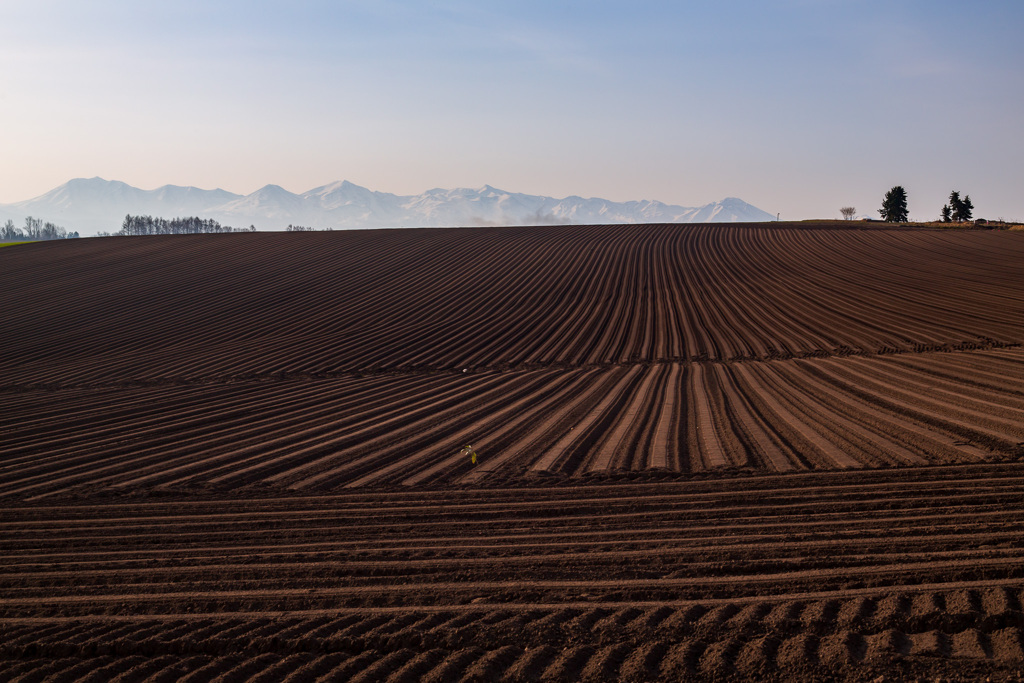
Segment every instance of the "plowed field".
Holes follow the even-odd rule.
[[[781,226],[593,226],[103,238],[23,245],[0,254],[0,680],[362,680],[870,680],[880,676],[1018,679],[1024,665],[1024,233],[865,229]],[[468,443],[479,453],[476,466],[459,449]]]

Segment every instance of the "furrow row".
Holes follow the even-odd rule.
[[[815,469],[850,469],[1013,460],[1024,454],[1024,401],[1018,383],[965,375],[937,377],[934,372],[952,354],[962,361],[1024,366],[1024,351],[924,353],[915,361],[885,358],[804,359],[764,362],[631,365],[592,369],[440,374],[271,383],[251,392],[241,385],[215,385],[203,392],[144,388],[112,392],[110,410],[125,415],[145,401],[144,415],[89,428],[97,393],[73,400],[43,428],[29,418],[22,427],[18,406],[7,413],[12,422],[0,447],[0,496],[36,500],[88,489],[222,490],[257,487],[300,492],[402,484],[495,484],[533,474],[559,478],[618,477],[626,473],[781,472]],[[475,466],[460,449],[472,443],[479,457]]]
[[[721,360],[945,348],[1024,342],[1024,243],[1012,233],[985,232],[965,235],[929,231],[808,229],[760,226],[644,225],[460,230],[349,231],[308,235],[280,234],[165,236],[74,241],[3,252],[0,285],[11,297],[3,312],[5,334],[0,341],[0,373],[7,388],[240,379],[244,377],[423,368],[450,369],[548,364],[579,365],[693,359]],[[68,302],[69,291],[82,299]]]

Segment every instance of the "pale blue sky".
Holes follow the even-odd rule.
[[[996,0],[968,3],[937,0],[726,0],[699,2],[526,1],[413,3],[394,0],[339,2],[2,0],[0,12],[0,203],[34,197],[74,177],[103,176],[147,189],[170,183],[247,193],[271,182],[297,193],[341,178],[381,191],[412,195],[433,187],[493,185],[513,192],[659,200],[691,207],[734,195],[785,218],[835,217],[845,204],[876,217],[884,192],[895,183],[907,187],[912,218],[934,218],[952,188],[971,194],[978,216],[1024,218],[1024,1]]]

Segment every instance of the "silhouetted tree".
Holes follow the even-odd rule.
[[[962,200],[958,191],[954,191],[950,194],[948,206],[951,214],[951,220],[957,222],[962,222],[971,220],[973,213],[973,205],[968,194]],[[945,206],[943,215],[945,216]]]
[[[42,239],[41,237],[43,226],[43,221],[40,219],[36,219],[28,215],[25,220],[25,226],[23,229],[26,238],[30,240],[37,240]]]
[[[886,193],[882,207],[879,212],[883,220],[889,222],[905,222],[908,220],[907,197],[906,192],[902,186],[895,186]]]
[[[0,230],[0,239],[15,240],[48,240],[63,239],[73,236],[77,237],[77,233],[68,234],[65,228],[58,225],[28,216],[25,220],[25,227],[21,229],[16,228],[12,220],[8,220]]]
[[[841,214],[845,220],[852,220],[856,212],[855,207],[843,207],[839,210]]]
[[[0,228],[0,239],[5,240],[16,240],[22,238],[22,233],[15,225],[12,220],[8,219],[2,228]]]
[[[45,222],[40,233],[40,239],[46,240],[63,239],[67,239],[67,233],[65,229],[50,222]]]
[[[229,233],[237,231],[230,226],[223,226],[213,219],[202,219],[198,217],[187,217],[170,219],[156,218],[149,216],[133,216],[128,214],[122,224],[121,231],[116,234],[133,236],[142,235],[197,234],[218,233]]]
[[[964,221],[970,221],[973,216],[973,204],[969,196],[970,195],[965,195],[961,203],[959,220]]]
[[[951,220],[954,221],[959,222],[960,218],[959,218],[962,208],[962,201],[960,198],[959,192],[954,190],[951,193],[949,197],[949,205],[951,212]]]
[[[951,222],[951,207],[947,204],[943,206],[941,213],[941,221],[946,223]]]

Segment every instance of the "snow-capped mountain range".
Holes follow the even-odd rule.
[[[410,227],[667,222],[751,222],[772,220],[776,217],[734,197],[697,207],[683,207],[650,200],[622,202],[574,196],[561,199],[505,191],[489,186],[473,189],[433,189],[419,195],[405,196],[373,191],[343,180],[296,195],[276,185],[268,185],[246,196],[223,191],[167,185],[154,190],[142,190],[121,182],[96,178],[74,179],[36,198],[0,206],[0,222],[12,219],[19,228],[27,215],[88,235],[119,230],[126,214],[172,218],[199,215],[240,229],[252,225],[261,230],[283,230],[288,224],[337,229],[388,227]]]

